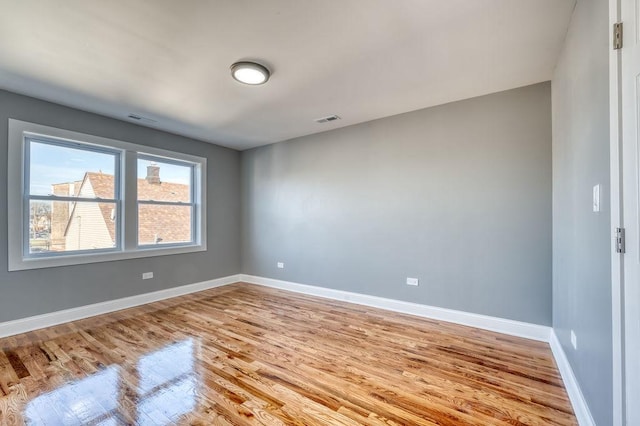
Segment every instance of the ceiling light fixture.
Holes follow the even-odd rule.
[[[239,82],[250,85],[258,85],[266,83],[270,76],[270,72],[265,66],[252,62],[236,62],[231,67],[231,74],[234,79]]]

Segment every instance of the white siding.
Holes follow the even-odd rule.
[[[110,248],[114,246],[114,242],[110,235],[101,210],[99,203],[90,202],[76,203],[66,234],[66,250],[87,250],[101,248]],[[90,198],[95,196],[93,189],[87,179],[78,196],[83,197]]]

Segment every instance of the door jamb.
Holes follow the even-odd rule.
[[[613,400],[613,426],[621,426],[625,425],[626,409],[624,362],[625,358],[624,347],[624,262],[623,255],[616,252],[614,229],[623,226],[622,168],[621,109],[621,50],[613,50],[613,31],[610,31],[609,81],[610,85],[609,95],[610,105],[610,196],[611,230],[612,234],[611,243],[612,344],[613,378],[612,396]],[[621,21],[621,0],[609,0],[609,28],[613,28],[613,24]]]

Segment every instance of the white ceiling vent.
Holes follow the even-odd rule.
[[[157,123],[157,120],[141,116],[140,115],[131,113],[127,116],[128,118],[138,122],[145,123]]]
[[[340,118],[340,117],[336,115],[332,115],[330,116],[324,117],[313,120],[318,123],[324,123],[339,120]]]

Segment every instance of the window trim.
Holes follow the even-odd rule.
[[[15,271],[131,259],[207,251],[206,201],[207,165],[207,158],[101,137],[9,118],[8,129],[8,177],[7,182],[8,238],[8,271]],[[24,256],[25,239],[24,230],[25,204],[24,199],[26,179],[25,156],[25,136],[33,136],[49,140],[56,140],[84,145],[95,145],[121,151],[120,164],[120,223],[118,231],[120,235],[120,247],[117,251],[75,252],[44,257]],[[194,239],[192,244],[169,244],[157,246],[146,245],[138,247],[137,240],[137,155],[146,155],[194,164],[193,188],[194,218],[193,227]]]

